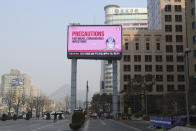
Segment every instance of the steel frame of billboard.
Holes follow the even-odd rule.
[[[67,57],[69,59],[87,59],[102,60],[120,60],[122,57],[122,41],[123,43],[122,36],[122,25],[68,25],[67,28]],[[84,55],[86,56],[82,55],[78,55],[78,56],[69,55],[68,52],[69,54],[68,50],[69,36],[69,27],[71,26],[120,26],[121,28],[121,51],[119,56],[109,56],[111,55],[106,56],[98,55],[94,56],[90,55]]]

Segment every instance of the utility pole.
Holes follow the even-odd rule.
[[[87,80],[86,93],[86,112],[88,115],[88,82]]]

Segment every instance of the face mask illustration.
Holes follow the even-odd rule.
[[[116,42],[115,44],[115,39],[111,37],[109,37],[106,41],[106,50],[115,50],[115,46]]]

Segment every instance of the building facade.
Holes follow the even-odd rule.
[[[188,54],[189,68],[189,72],[190,78],[195,76],[196,68],[195,62],[196,56],[195,46],[194,42],[196,33],[194,29],[195,15],[195,0],[157,0],[156,2],[152,0],[148,0],[148,19],[149,31],[123,31],[123,59],[121,60],[120,69],[121,73],[120,80],[120,87],[122,91],[126,87],[128,81],[138,75],[143,75],[147,74],[154,75],[156,79],[156,83],[153,87],[151,91],[148,91],[148,94],[157,95],[162,95],[171,93],[175,92],[184,94],[185,90],[185,75],[184,56],[179,56],[180,53],[184,53],[187,48],[191,48],[192,52]],[[125,97],[121,93],[120,98],[120,111],[122,112],[126,111],[125,107],[123,98]]]
[[[195,86],[196,84],[196,14],[195,10],[196,6],[196,1],[194,0],[188,0],[186,3],[186,8],[187,6],[186,10],[187,22],[186,27],[187,25],[187,32],[188,40],[187,38],[188,47],[189,49],[190,47],[191,51],[189,54],[189,70],[190,80],[191,88],[196,88]]]
[[[124,90],[127,86],[131,79],[135,78],[138,76],[144,76],[146,75],[155,76],[157,81],[155,85],[148,92],[148,94],[162,94],[167,92],[169,91],[165,88],[167,85],[167,72],[165,71],[167,67],[167,63],[165,57],[164,59],[165,53],[165,47],[162,38],[162,33],[160,30],[146,31],[128,30],[124,30],[123,33],[123,57],[120,62],[120,91]],[[124,103],[124,94],[120,93],[120,112],[127,112],[128,107]]]
[[[14,70],[12,69],[10,73],[11,74],[4,74],[1,79],[1,93],[2,97],[6,97],[7,93],[8,94],[12,87],[22,87],[23,91],[25,97],[30,97],[31,80],[30,76],[29,76],[26,74],[21,74],[19,70]]]
[[[40,97],[40,87],[34,84],[31,85],[31,89],[30,94],[31,92],[30,96],[33,97]]]
[[[105,15],[105,24],[108,25],[122,25],[122,29],[125,30],[147,30],[148,26],[147,13],[147,9],[145,8],[121,8],[120,6],[116,5],[109,5],[104,7]],[[103,94],[103,93],[108,94],[112,94],[113,92],[113,78],[113,68],[111,62],[106,61],[102,61],[101,66],[101,70],[100,87],[100,93]],[[118,63],[118,72],[120,72],[120,71],[119,62]],[[117,79],[120,80],[120,77]],[[118,87],[120,86],[118,83]]]

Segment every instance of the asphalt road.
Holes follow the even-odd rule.
[[[70,120],[59,120],[55,123],[51,120],[28,120],[30,121],[23,120],[19,120],[15,121],[12,120],[8,121],[4,121],[6,122],[0,121],[0,131],[72,131],[69,127]],[[95,119],[91,119],[86,122],[85,122],[84,126],[78,131],[153,131],[153,129],[149,129],[148,126],[149,125],[147,122],[141,121],[117,121],[105,119],[106,120]]]
[[[87,121],[82,129],[79,130],[82,131],[155,131],[155,130],[148,128],[149,124],[148,122],[142,121],[119,121],[104,119],[106,120],[95,119],[97,120],[92,119],[88,121]]]

